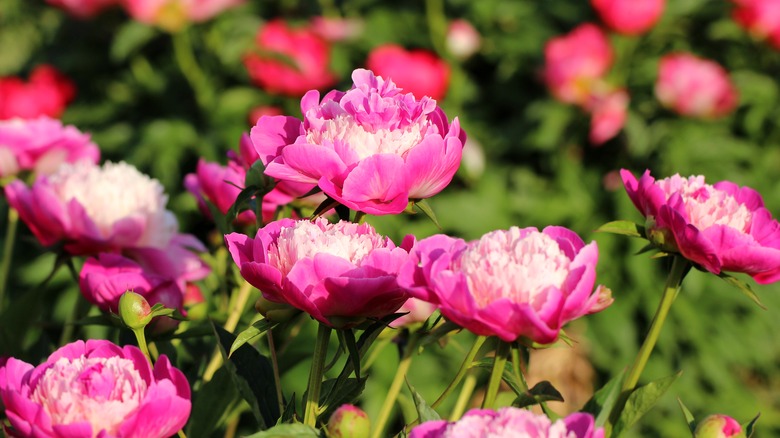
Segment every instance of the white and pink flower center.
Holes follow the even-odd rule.
[[[321,218],[314,223],[306,220],[298,221],[294,226],[282,229],[275,245],[271,246],[268,251],[269,261],[271,265],[276,267],[285,276],[299,260],[313,257],[317,254],[324,253],[337,256],[359,266],[363,259],[376,249],[388,247],[388,241],[383,237],[367,226],[346,222],[331,224]]]
[[[528,303],[535,308],[539,308],[544,302],[544,292],[550,287],[561,288],[567,277],[571,260],[565,255],[556,241],[552,238],[540,232],[532,232],[523,236],[519,228],[513,227],[508,230],[500,230],[489,233],[473,244],[464,252],[460,260],[460,267],[467,279],[469,288],[478,306],[484,308],[503,297],[515,303]]]
[[[50,417],[53,425],[65,425],[80,422],[89,422],[92,426],[92,436],[96,437],[101,430],[105,430],[109,436],[118,436],[118,431],[124,420],[139,407],[147,391],[147,384],[141,377],[131,360],[119,357],[101,358],[92,358],[80,357],[75,359],[61,358],[48,368],[40,378],[30,397],[31,401],[40,404]]]
[[[684,202],[686,212],[690,223],[701,230],[708,228],[714,225],[725,225],[742,232],[748,232],[752,221],[752,213],[745,205],[740,203],[731,195],[704,183],[704,176],[693,176],[686,178],[677,175],[655,182],[665,193],[668,199],[674,192],[679,192]]]

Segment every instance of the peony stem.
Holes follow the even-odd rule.
[[[14,245],[19,216],[17,212],[9,206],[8,209],[8,222],[6,230],[6,234],[3,247],[3,257],[1,262],[0,260],[0,311],[4,310],[5,296],[11,263],[13,256]]]
[[[413,355],[417,347],[418,334],[414,333],[409,339],[398,366],[393,380],[389,388],[373,430],[372,438],[379,438],[383,433],[387,422],[394,406],[403,383],[412,361]]]
[[[689,262],[681,256],[674,256],[671,270],[667,278],[663,294],[661,300],[651,323],[650,328],[642,345],[622,384],[620,396],[613,407],[605,427],[605,437],[608,437],[621,415],[629,397],[634,390],[658,339],[665,320],[681,286],[682,281],[690,266]]]
[[[212,106],[214,98],[206,77],[199,65],[193,52],[192,41],[186,28],[172,34],[172,40],[175,58],[183,75],[188,82],[195,93],[196,100],[203,110],[213,110]]]
[[[317,417],[319,413],[319,400],[325,362],[327,353],[327,349],[332,328],[320,323],[319,325],[307,389],[307,398],[305,407],[303,424],[316,428]]]
[[[465,379],[460,393],[452,412],[450,416],[450,421],[455,421],[459,420],[465,411],[469,401],[470,400],[477,383],[477,379],[474,373],[468,373]]]
[[[149,361],[154,367],[154,362],[153,362],[145,337],[144,327],[139,329],[134,329],[132,330],[135,336],[140,349]]]
[[[237,326],[241,316],[242,316],[248,300],[250,296],[252,285],[245,281],[240,288],[232,309],[230,312],[223,328],[227,331],[232,333]],[[210,381],[223,362],[222,355],[218,346],[205,370],[203,378],[204,383]]]
[[[272,328],[268,328],[267,333],[267,338],[270,355],[274,377],[277,399],[280,410],[279,412],[284,412],[284,403],[281,386],[281,382],[278,364],[277,354],[273,337],[273,333]]]
[[[455,388],[466,374],[471,367],[474,359],[480,348],[487,338],[484,336],[477,336],[471,349],[468,353],[456,375],[452,381],[445,390],[431,406],[434,409],[440,405]]]
[[[510,344],[499,339],[498,343],[498,347],[495,353],[493,368],[490,377],[487,390],[482,405],[482,409],[491,409],[495,406],[495,401],[505,369],[507,358],[510,348]]]

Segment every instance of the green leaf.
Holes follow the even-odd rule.
[[[287,423],[291,423],[297,420],[296,406],[295,399],[295,393],[293,393],[291,398],[285,407],[283,412],[277,424]]]
[[[427,403],[423,398],[414,388],[409,382],[409,381],[405,379],[408,388],[412,395],[416,410],[417,410],[419,422],[422,423],[428,421],[440,420],[441,418],[439,414],[431,407]]]
[[[299,423],[295,423],[293,424],[284,424],[278,425],[266,430],[248,436],[245,438],[317,438],[322,436],[319,430],[309,426]]]
[[[605,232],[633,237],[646,238],[645,228],[642,226],[633,222],[621,220],[619,221],[615,221],[609,222],[596,229],[597,232]]]
[[[359,379],[355,378],[349,378],[344,381],[339,382],[339,379],[331,379],[327,380],[322,383],[320,402],[319,402],[321,411],[318,416],[326,421],[335,409],[346,403],[354,403],[362,393],[365,388],[366,378]]]
[[[564,401],[563,397],[557,389],[548,381],[541,381],[528,391],[520,395],[513,401],[512,405],[521,408],[549,401]]]
[[[122,25],[116,33],[111,46],[110,52],[110,56],[113,61],[123,61],[160,33],[154,27],[143,24],[137,21],[129,21]]]
[[[620,393],[620,389],[625,371],[625,370],[620,373],[608,381],[603,387],[596,391],[589,401],[585,405],[581,411],[592,414],[595,418],[595,422],[596,426],[600,427],[604,425],[609,417],[611,411]]]
[[[744,424],[744,428],[746,432],[746,436],[747,438],[751,438],[753,435],[755,431],[755,425],[757,421],[760,416],[759,412],[752,420],[745,425]]]
[[[511,362],[506,362],[502,377],[502,378],[512,390],[519,397],[526,395],[526,391],[523,389],[523,385],[516,379]],[[481,359],[473,364],[471,368],[476,367],[492,371],[493,367],[494,359],[491,357]]]
[[[187,436],[191,438],[210,437],[212,432],[224,424],[241,404],[238,393],[233,382],[229,371],[225,368],[220,368],[209,382],[205,383],[199,390],[193,393],[193,401],[192,410],[187,428]]]
[[[434,212],[426,200],[422,199],[413,202],[414,207],[426,215],[434,224],[441,232],[442,228]]]
[[[457,330],[463,329],[458,325],[450,321],[445,321],[444,323],[435,328],[427,334],[419,339],[418,345],[422,347],[438,342],[441,338],[447,335],[451,332]]]
[[[225,215],[225,221],[228,223],[232,223],[240,212],[246,210],[248,205],[250,201],[255,195],[258,190],[258,186],[250,186],[243,189],[239,194],[236,199],[236,200]]]
[[[659,379],[637,388],[632,392],[627,401],[622,413],[613,430],[613,436],[619,436],[622,431],[630,428],[646,413],[653,407],[674,382],[683,372],[678,372],[670,376]]]
[[[336,207],[340,205],[339,202],[333,199],[328,196],[314,211],[311,216],[311,219],[315,219],[319,217],[329,210]]]
[[[258,196],[263,196],[273,190],[274,186],[276,185],[276,181],[272,178],[264,174],[265,168],[261,160],[258,160],[248,169],[245,178],[245,186],[249,187],[254,186],[258,187]]]
[[[343,335],[344,343],[349,356],[349,358],[353,365],[357,379],[360,379],[361,357],[357,347],[354,331],[351,329],[347,329],[342,331]]]
[[[249,327],[238,334],[235,339],[229,350],[228,357],[232,356],[233,353],[244,344],[253,340],[264,333],[269,329],[273,328],[278,323],[273,323],[266,319],[262,319],[255,322]]]
[[[692,437],[693,436],[696,428],[696,422],[694,417],[687,407],[684,404],[678,396],[678,403],[681,409],[691,432]]]
[[[761,302],[759,298],[752,289],[749,284],[737,278],[723,272],[721,272],[718,276],[732,286],[737,288],[739,290],[761,308],[767,311],[767,307]]]

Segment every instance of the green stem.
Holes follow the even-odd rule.
[[[8,222],[6,230],[6,234],[3,247],[3,257],[0,263],[0,311],[4,310],[5,296],[11,263],[13,256],[14,245],[19,216],[18,217],[18,212],[9,206],[8,209]]]
[[[430,36],[432,44],[436,52],[441,56],[447,56],[444,41],[445,43],[447,22],[444,10],[444,0],[426,0],[425,4],[426,8],[426,17]]]
[[[450,421],[456,421],[461,418],[467,407],[477,383],[477,379],[474,373],[468,373],[465,379],[460,393],[452,412],[450,416]]]
[[[213,94],[206,77],[199,65],[193,51],[192,42],[190,38],[188,29],[186,28],[172,34],[172,39],[175,59],[182,73],[195,93],[196,100],[203,110],[209,111],[213,110],[212,106],[214,98]]]
[[[498,342],[498,347],[495,354],[493,367],[489,381],[488,386],[482,405],[482,409],[491,409],[495,406],[495,401],[502,379],[510,348],[510,344],[500,340]]]
[[[267,331],[267,337],[274,378],[277,398],[277,400],[280,410],[279,412],[284,412],[284,402],[282,393],[280,376],[278,364],[277,354],[273,337],[273,332],[271,327]]]
[[[331,328],[321,323],[320,322],[318,330],[307,389],[307,398],[305,407],[303,424],[316,428],[316,423],[319,412],[319,400],[325,360],[326,360],[327,350],[331,332]]]
[[[139,329],[132,329],[135,336],[140,349],[149,361],[152,366],[154,365],[145,337],[144,327]]]
[[[233,332],[237,326],[241,316],[242,316],[251,293],[252,286],[248,282],[244,281],[239,290],[232,308],[223,328],[229,332]],[[222,355],[218,346],[204,372],[203,379],[204,383],[210,381],[223,362]]]
[[[671,270],[667,278],[663,294],[661,300],[651,323],[650,328],[640,349],[623,382],[620,395],[613,407],[605,427],[605,436],[608,437],[620,417],[629,397],[634,390],[658,339],[663,325],[671,307],[677,295],[683,279],[690,266],[688,261],[680,256],[674,256]]]
[[[486,338],[485,336],[477,336],[471,349],[468,353],[456,375],[452,381],[445,390],[431,406],[434,409],[440,405],[449,395],[461,381],[471,367],[475,357],[483,343],[485,342]]]
[[[413,334],[409,339],[393,380],[389,388],[373,430],[372,438],[378,438],[382,436],[387,422],[389,418],[398,396],[406,375],[410,367],[412,361],[413,355],[417,347],[418,334]]]

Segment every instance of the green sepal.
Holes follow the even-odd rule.
[[[756,293],[752,289],[749,284],[737,278],[725,273],[726,272],[722,272],[717,276],[722,279],[732,286],[737,288],[741,292],[749,298],[762,309],[767,310],[767,308],[760,300]]]
[[[412,202],[414,208],[425,214],[434,224],[440,231],[443,229],[438,220],[433,210],[425,199],[421,199]]]
[[[760,411],[753,419],[743,426],[747,438],[751,438],[753,435],[755,431],[755,425],[757,421],[761,414],[760,415]]]
[[[604,224],[594,231],[599,232],[605,232],[614,234],[630,236],[630,237],[647,238],[645,227],[630,221],[621,220],[617,221],[614,221]]]
[[[696,429],[696,422],[694,417],[687,407],[684,404],[678,396],[678,403],[682,411],[689,428],[692,436],[693,436]]]

